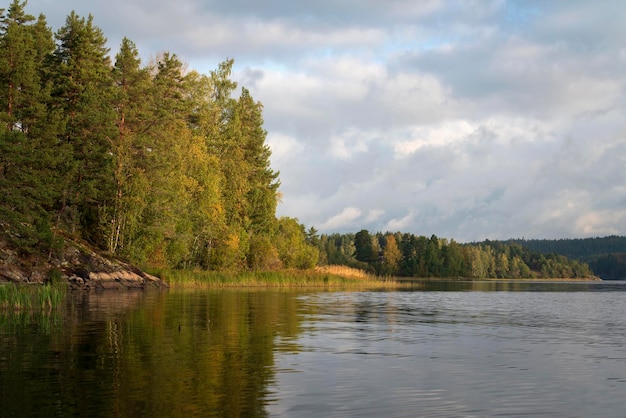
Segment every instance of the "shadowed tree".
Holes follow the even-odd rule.
[[[82,233],[85,238],[104,246],[101,221],[111,215],[106,213],[113,199],[114,187],[110,141],[116,134],[115,115],[112,104],[113,94],[113,83],[111,75],[111,64],[105,38],[101,30],[93,24],[93,17],[82,18],[73,11],[67,18],[65,24],[56,34],[58,45],[54,53],[54,61],[52,71],[54,105],[63,112],[65,128],[60,138],[71,147],[72,153],[64,165],[63,172],[65,179],[63,194],[59,215],[72,233]]]
[[[50,213],[59,194],[58,164],[65,156],[64,148],[57,145],[58,120],[54,116],[58,114],[48,108],[50,100],[49,89],[44,77],[48,58],[54,49],[53,37],[43,16],[36,19],[24,11],[25,2],[13,1],[6,14],[2,13],[0,21],[0,188],[2,195],[0,202],[0,220],[3,224],[2,233],[23,248],[46,247],[51,243]]]
[[[372,237],[368,230],[361,230],[356,234],[354,239],[355,251],[355,256],[356,260],[368,263],[374,262],[378,261],[378,255],[374,249],[372,241]]]

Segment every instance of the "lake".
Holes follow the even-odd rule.
[[[193,416],[266,417],[494,417],[498,416],[617,417],[626,414],[626,283],[622,282],[436,282],[419,284],[411,291],[229,290],[112,291],[73,294],[61,315],[0,315],[0,417],[189,417]]]

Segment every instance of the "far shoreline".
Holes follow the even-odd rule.
[[[470,278],[440,277],[430,277],[426,278],[414,277],[400,277],[395,279],[396,280],[402,282],[436,282],[438,281],[447,282],[519,282],[526,283],[531,282],[535,283],[546,282],[618,282],[621,280],[604,280],[598,277],[588,278]]]
[[[172,288],[237,288],[250,287],[285,288],[368,289],[395,289],[401,289],[412,288],[424,283],[543,283],[596,283],[605,282],[598,277],[586,278],[478,278],[456,277],[408,277],[376,276],[369,274],[362,270],[346,268],[341,271],[330,271],[319,267],[311,270],[289,270],[234,272],[226,272],[195,270],[165,270],[149,272],[160,278]]]

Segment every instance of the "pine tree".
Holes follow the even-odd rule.
[[[38,20],[24,11],[25,2],[12,1],[7,13],[0,20],[0,119],[2,123],[0,129],[0,188],[3,196],[0,205],[0,219],[7,223],[2,229],[13,241],[23,248],[32,248],[38,245],[45,247],[52,243],[48,212],[56,198],[56,165],[62,155],[61,149],[56,146],[54,117],[47,110],[49,91],[43,79],[45,61],[54,48],[52,36],[42,15]]]
[[[208,150],[219,158],[222,176],[222,202],[228,228],[227,236],[231,236],[225,242],[231,243],[238,242],[240,252],[248,252],[248,244],[254,235],[271,235],[275,229],[276,221],[275,214],[277,202],[278,177],[279,173],[273,171],[270,166],[271,151],[265,142],[267,134],[263,127],[262,104],[253,100],[248,89],[242,88],[240,97],[236,100],[231,97],[238,84],[230,80],[234,60],[227,60],[219,65],[218,69],[211,73],[213,92],[212,96],[214,105],[210,113],[213,117],[215,129],[207,139]],[[232,238],[232,234],[237,235],[237,240]]]
[[[267,133],[263,128],[262,104],[254,101],[246,88],[242,88],[242,92],[236,108],[239,122],[241,126],[240,130],[245,166],[248,170],[247,176],[248,190],[246,194],[247,208],[247,216],[250,221],[250,228],[252,233],[268,233],[273,228],[277,203],[277,190],[280,184],[278,180],[279,173],[272,170],[270,164],[271,150],[265,142]]]
[[[148,166],[146,155],[149,142],[146,132],[149,125],[150,115],[147,97],[151,87],[149,70],[141,68],[141,62],[135,43],[124,37],[113,70],[113,79],[116,87],[113,105],[116,112],[117,135],[111,139],[111,151],[113,155],[113,172],[115,184],[115,191],[109,227],[105,232],[109,252],[126,254],[127,247],[132,245],[133,239],[140,227],[142,214],[145,208],[149,181],[147,177]]]
[[[375,251],[372,242],[372,237],[368,230],[362,230],[356,234],[354,240],[354,244],[356,248],[355,252],[355,256],[356,260],[369,263],[373,262],[378,261],[378,255]]]
[[[186,173],[187,155],[192,134],[187,125],[187,118],[189,113],[183,65],[176,55],[165,53],[158,60],[153,70],[152,85],[147,99],[150,110],[149,118],[150,122],[146,129],[149,142],[145,144],[146,174],[149,183],[146,189],[146,207],[142,215],[142,224],[133,245],[134,257],[141,260],[158,260],[166,266],[175,267],[187,256],[187,231],[189,227],[186,217],[192,184]]]
[[[82,18],[73,12],[67,17],[65,25],[55,34],[59,43],[54,54],[54,66],[52,75],[55,86],[53,93],[55,104],[64,114],[65,130],[60,138],[72,147],[72,154],[64,168],[65,179],[63,199],[60,208],[59,215],[72,233],[82,232],[84,237],[104,246],[103,229],[111,215],[109,212],[114,192],[114,184],[112,170],[111,140],[115,135],[115,115],[111,104],[113,91],[110,59],[102,31],[93,24],[93,17]]]

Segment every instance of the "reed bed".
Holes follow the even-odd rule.
[[[8,283],[0,285],[0,310],[5,311],[50,311],[61,306],[67,290],[67,286],[46,284],[42,285],[20,285],[12,283]]]
[[[197,270],[168,270],[152,271],[151,273],[160,277],[168,283],[172,288],[219,288],[252,287],[295,288],[357,288],[361,289],[368,288],[381,288],[406,287],[406,284],[401,284],[395,281],[382,279],[367,275],[351,276],[345,276],[324,270],[316,269],[314,270],[287,270],[263,272],[221,272]]]
[[[361,269],[353,268],[347,266],[341,265],[329,265],[323,266],[316,267],[315,271],[322,273],[330,274],[346,278],[355,279],[361,279],[376,280],[376,277],[372,275]]]

